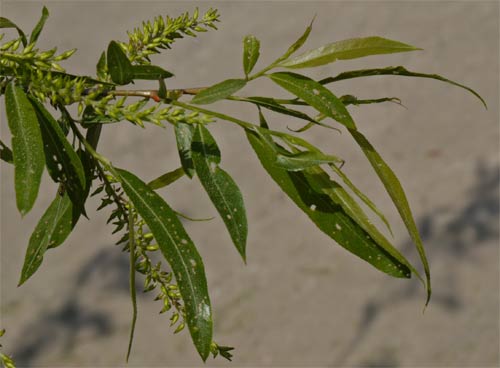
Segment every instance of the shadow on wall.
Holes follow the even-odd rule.
[[[129,268],[128,257],[117,251],[116,247],[103,247],[103,249],[85,263],[77,275],[70,293],[59,306],[51,310],[43,310],[39,312],[39,317],[27,324],[25,330],[20,334],[22,340],[15,344],[18,348],[12,354],[19,366],[31,366],[36,365],[39,358],[48,352],[59,351],[61,356],[71,354],[78,342],[78,336],[82,334],[90,335],[94,338],[102,338],[110,335],[114,332],[115,327],[112,315],[104,311],[97,305],[84,303],[84,298],[89,301],[89,294],[93,301],[99,301],[99,295],[129,295]],[[143,290],[139,282],[136,286],[138,290]],[[138,293],[138,297],[142,297],[143,293]],[[89,288],[93,290],[89,293]]]
[[[461,310],[464,302],[459,298],[459,287],[456,275],[461,266],[461,262],[476,262],[477,267],[481,266],[474,253],[478,247],[497,245],[493,240],[500,238],[499,221],[499,203],[500,167],[494,165],[490,167],[480,160],[476,168],[476,175],[477,181],[467,194],[469,199],[461,210],[442,208],[437,209],[419,219],[418,225],[424,244],[433,249],[433,260],[442,262],[447,272],[439,277],[446,277],[439,282],[445,286],[433,292],[432,303],[433,307],[441,307],[452,313]],[[363,311],[363,315],[355,336],[342,354],[338,357],[333,366],[343,366],[356,349],[369,334],[378,317],[396,303],[421,298],[420,283],[414,282],[403,287],[399,286],[380,293],[377,297],[371,298],[366,304]],[[396,354],[382,354],[388,358],[376,359],[362,363],[364,367],[398,366]],[[415,253],[413,243],[409,242],[402,247],[403,254]]]

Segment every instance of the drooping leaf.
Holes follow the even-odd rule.
[[[251,35],[247,35],[243,41],[243,67],[245,75],[248,76],[253,69],[260,55],[260,42],[255,36]]]
[[[318,228],[344,248],[371,264],[378,269],[392,276],[404,278],[410,277],[411,272],[406,265],[402,263],[380,245],[360,226],[346,212],[342,207],[342,203],[324,191],[331,185],[327,182],[326,189],[323,175],[328,175],[319,168],[309,168],[302,171],[293,172],[277,167],[274,163],[276,159],[276,151],[273,147],[274,143],[269,136],[258,130],[252,131],[247,130],[247,136],[251,145],[264,168],[272,178],[303,212],[305,212]]]
[[[128,348],[127,350],[126,361],[128,362],[130,355],[133,343],[135,333],[135,329],[137,317],[137,312],[136,283],[136,249],[135,251],[136,241],[134,228],[135,224],[135,215],[132,208],[128,211],[128,216],[129,224],[128,222],[129,240],[129,284],[130,294],[132,305],[132,317]]]
[[[239,90],[243,88],[246,84],[246,80],[242,79],[229,79],[222,82],[216,84],[202,91],[195,96],[191,101],[191,103],[198,104],[209,104],[228,97]]]
[[[7,86],[5,93],[5,102],[7,119],[9,128],[12,134],[12,147],[15,170],[14,175],[17,207],[22,215],[28,213],[33,206],[38,194],[42,174],[44,166],[43,142],[36,113],[23,89],[10,82]]]
[[[116,169],[121,183],[125,192],[139,214],[144,220],[149,228],[158,244],[163,255],[171,267],[177,281],[184,304],[186,315],[185,319],[188,325],[191,336],[195,346],[202,359],[205,361],[209,353],[212,339],[212,318],[210,301],[207,289],[207,281],[202,260],[194,244],[186,232],[182,224],[168,204],[144,182],[133,174],[125,170]]]
[[[48,9],[44,6],[42,10],[42,14],[40,19],[38,23],[37,23],[30,36],[29,42],[30,44],[36,42],[42,30],[49,15]]]
[[[131,63],[124,52],[116,41],[111,41],[108,46],[107,53],[107,65],[110,76],[112,81],[118,85],[122,85],[129,84],[133,79],[133,71]]]
[[[279,72],[268,75],[272,80],[283,88],[300,98],[320,112],[334,119],[349,128],[356,128],[353,120],[343,103],[330,91],[319,83],[305,76],[289,72]]]
[[[334,165],[330,165],[333,171],[339,176],[346,186],[364,202],[384,223],[392,236],[392,230],[388,221],[386,217],[370,199],[360,190],[355,186],[347,176],[341,169]]]
[[[179,121],[175,126],[175,132],[178,151],[181,163],[183,170],[188,177],[192,178],[195,172],[194,167],[192,160],[192,155],[191,148],[194,131],[194,126],[190,124]]]
[[[8,163],[12,164],[14,163],[13,158],[13,154],[10,148],[6,145],[0,140],[0,159]]]
[[[252,103],[258,106],[263,107],[269,110],[283,114],[315,123],[321,124],[306,114],[301,111],[287,108],[279,103],[273,98],[255,96],[257,97],[242,97],[237,98],[237,101],[248,102]]]
[[[428,74],[409,71],[405,68],[401,66],[391,67],[356,70],[341,73],[334,77],[330,77],[320,80],[319,83],[326,84],[342,80],[362,77],[384,75],[390,75],[411,77],[428,78],[445,82],[467,90],[477,97],[483,104],[487,108],[486,102],[484,100],[476,91],[466,86],[453,81],[436,74]]]
[[[27,39],[25,33],[14,23],[8,19],[3,17],[0,17],[0,28],[15,28],[17,31],[21,39],[23,46],[26,46],[27,44]]]
[[[54,181],[63,184],[69,196],[76,208],[79,208],[84,214],[84,204],[86,196],[86,180],[84,168],[80,158],[71,145],[57,122],[45,108],[42,104],[32,97],[31,102],[36,112],[41,129],[45,154],[45,161],[49,174]]]
[[[30,238],[19,283],[19,286],[29,279],[35,273],[42,263],[44,255],[47,249],[56,247],[63,243],[71,232],[75,224],[73,216],[73,205],[67,193],[62,195],[58,193],[55,198],[42,216]]]
[[[422,279],[418,272],[402,254],[394,247],[368,218],[362,209],[343,187],[336,182],[331,180],[324,171],[317,167],[313,167],[308,171],[315,175],[320,186],[317,186],[332,199],[335,203],[339,203],[348,216],[357,224],[372,238],[374,242],[411,271],[420,279]]]
[[[184,169],[181,167],[162,175],[155,179],[149,182],[148,185],[151,189],[157,190],[169,185],[185,175]]]
[[[348,39],[328,44],[313,50],[308,51],[294,58],[282,61],[278,66],[289,68],[303,68],[321,66],[339,60],[344,60],[358,58],[373,55],[386,54],[413,51],[422,49],[396,41],[375,36],[371,37]]]
[[[358,131],[354,130],[349,130],[351,134],[362,150],[385,187],[397,209],[416,247],[422,262],[426,276],[427,286],[427,298],[426,305],[428,304],[431,294],[430,271],[424,247],[412,214],[404,191],[398,179],[392,170],[381,157],[364,135]]]
[[[246,256],[245,252],[247,235],[247,221],[245,208],[242,195],[238,187],[232,178],[222,169],[219,166],[221,159],[219,150],[214,139],[210,133],[203,125],[200,124],[196,127],[192,145],[192,157],[196,173],[207,193],[220,215],[226,226],[235,246],[245,262]]]
[[[279,153],[276,156],[276,165],[289,171],[299,171],[310,167],[317,166],[322,164],[337,163],[343,163],[343,160],[337,157],[329,155],[326,155],[320,152],[306,151],[302,151],[297,153],[291,153],[287,154]]]
[[[133,65],[131,70],[133,79],[150,80],[155,80],[169,78],[173,76],[172,72],[167,71],[162,68],[158,66],[152,65]]]

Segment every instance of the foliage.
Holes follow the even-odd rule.
[[[176,40],[215,28],[220,16],[212,8],[203,15],[186,13],[174,18],[159,16],[128,33],[129,39],[125,42],[112,40],[98,61],[95,77],[74,75],[66,72],[59,63],[74,55],[75,49],[57,54],[56,48],[43,51],[37,48],[37,41],[49,14],[44,6],[41,19],[28,36],[9,19],[0,18],[0,28],[15,30],[16,34],[0,46],[0,95],[4,95],[8,124],[12,137],[12,149],[0,141],[1,160],[14,165],[17,210],[24,215],[32,209],[38,194],[42,172],[46,168],[51,178],[58,186],[54,199],[43,215],[30,238],[19,284],[26,282],[40,267],[46,252],[63,244],[82,216],[88,217],[84,204],[90,196],[101,195],[100,209],[112,207],[108,221],[121,236],[117,242],[130,256],[130,283],[133,315],[127,360],[131,350],[137,311],[135,283],[136,272],[144,276],[144,291],[156,293],[155,300],[161,301],[161,313],[169,312],[175,334],[187,328],[203,361],[211,354],[231,360],[231,347],[221,346],[213,341],[212,312],[203,261],[179,218],[184,216],[176,211],[155,191],[183,177],[198,177],[224,223],[237,251],[245,262],[248,229],[243,196],[234,180],[221,166],[222,156],[215,139],[208,128],[217,121],[232,123],[242,129],[266,172],[316,226],[338,244],[386,274],[400,278],[410,278],[413,272],[425,285],[427,292],[426,306],[431,295],[430,271],[424,248],[403,189],[395,174],[356,125],[346,106],[387,102],[401,103],[398,98],[388,97],[361,100],[351,95],[337,96],[325,85],[347,79],[383,75],[430,78],[450,83],[470,91],[485,104],[482,98],[472,89],[437,75],[411,72],[401,66],[349,71],[317,81],[305,75],[276,69],[302,69],[372,55],[414,51],[420,49],[404,43],[378,37],[355,38],[336,42],[293,56],[307,40],[312,28],[312,22],[301,36],[273,63],[252,74],[260,55],[260,41],[252,34],[243,38],[243,75],[203,88],[167,89],[165,79],[174,77],[172,73],[151,62],[150,56],[170,48]],[[389,227],[387,220],[375,204],[354,185],[342,170],[344,160],[319,148],[295,134],[271,129],[263,110],[269,110],[305,121],[305,125],[297,133],[316,127],[347,131],[366,156],[394,203],[419,253],[425,274],[425,279],[373,223],[362,208],[364,204]],[[148,123],[161,127],[172,126],[178,146],[180,166],[148,183],[128,170],[116,167],[97,150],[102,126],[125,121],[141,127]],[[201,107],[223,99],[257,106],[258,124]],[[244,97],[235,94],[257,78],[266,78],[290,93],[291,99],[279,99],[267,96]],[[137,80],[151,80],[158,87],[150,90],[121,89]],[[165,262],[152,263],[151,254],[160,250]],[[317,113],[313,117],[301,110],[307,105]],[[54,117],[46,108],[47,103],[54,107],[58,116]],[[13,364],[6,355],[1,355],[6,367]],[[68,112],[69,105],[77,105],[77,113]],[[183,98],[194,94],[190,102]]]

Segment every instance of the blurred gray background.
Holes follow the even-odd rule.
[[[497,1],[389,2],[286,1],[222,2],[199,1],[1,1],[1,13],[29,32],[38,19],[44,3],[52,14],[39,41],[42,48],[78,49],[78,53],[64,65],[71,73],[93,74],[97,59],[111,39],[127,40],[126,31],[157,15],[177,16],[182,12],[217,7],[222,15],[219,30],[175,42],[173,49],[152,60],[177,75],[168,82],[171,88],[209,85],[227,78],[241,77],[241,39],[251,33],[262,41],[259,69],[282,54],[316,15],[313,31],[304,49],[347,38],[377,35],[419,46],[423,51],[344,61],[304,72],[316,79],[350,69],[403,65],[411,70],[440,74],[476,89],[489,103],[487,112],[475,97],[458,88],[435,81],[412,78],[378,77],[340,82],[331,87],[337,95],[348,93],[364,98],[400,96],[407,110],[392,103],[349,108],[358,124],[398,174],[406,190],[426,246],[432,271],[434,295],[424,315],[425,292],[419,281],[392,279],[343,250],[317,229],[275,185],[260,166],[239,128],[221,121],[211,127],[222,151],[222,166],[232,174],[243,192],[249,217],[248,265],[244,267],[219,218],[209,222],[184,223],[204,258],[214,312],[216,342],[236,347],[233,364],[210,358],[205,366],[392,366],[490,367],[499,365],[499,5]],[[16,287],[30,233],[57,190],[45,174],[36,208],[22,220],[15,208],[12,167],[1,162],[1,285],[0,326],[8,330],[1,342],[21,366],[124,366],[131,314],[128,292],[128,257],[113,245],[117,239],[104,224],[109,212],[96,213],[97,199],[88,204],[90,222],[82,219],[64,246],[47,253],[38,274],[21,287]],[[179,165],[172,129],[149,126],[145,130],[123,123],[105,127],[99,149],[117,165],[132,170],[147,181]],[[158,315],[161,305],[142,293],[139,297],[139,318],[130,366],[201,366],[187,332],[174,336],[166,315]],[[418,259],[392,203],[364,158],[347,135],[314,128],[305,136],[331,153],[346,158],[345,170],[356,184],[374,199],[392,223],[396,245],[416,263]],[[217,215],[198,181],[183,179],[161,193],[174,208],[196,218]],[[254,109],[233,103],[219,103],[213,107],[251,121],[258,119]],[[241,95],[286,95],[266,80],[250,84]],[[268,113],[268,118],[275,129],[300,126],[299,122]],[[1,98],[1,139],[10,141]]]

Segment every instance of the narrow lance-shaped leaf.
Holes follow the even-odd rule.
[[[149,182],[148,185],[151,189],[157,190],[169,185],[185,175],[185,173],[182,167],[181,167],[162,175],[155,179]]]
[[[22,89],[12,82],[7,85],[5,93],[5,98],[6,112],[9,128],[12,134],[12,149],[15,168],[14,175],[17,207],[22,215],[28,213],[33,206],[38,194],[42,174],[44,166],[44,159],[42,138],[36,113],[28,98]]]
[[[173,76],[172,72],[167,71],[162,68],[158,66],[152,65],[132,65],[131,69],[132,79],[151,80],[155,80],[169,78]]]
[[[422,280],[418,272],[410,263],[385,237],[369,219],[361,208],[345,189],[336,182],[331,180],[326,173],[319,168],[312,168],[308,171],[315,174],[318,180],[321,184],[322,191],[329,195],[335,203],[339,203],[347,214],[382,248],[393,257],[410,270],[420,279]]]
[[[381,157],[365,136],[358,131],[353,130],[349,130],[351,134],[362,150],[379,177],[391,198],[408,230],[409,234],[415,245],[420,256],[426,276],[427,286],[427,298],[426,305],[428,304],[431,294],[430,271],[423,244],[421,239],[402,186],[392,170]]]
[[[255,36],[251,35],[247,35],[243,41],[243,67],[245,75],[248,76],[253,69],[260,55],[260,42]]]
[[[32,98],[31,101],[36,112],[41,129],[44,146],[45,156],[45,160],[49,174],[53,180],[64,184],[65,189],[75,206],[84,213],[84,204],[86,196],[86,180],[84,168],[80,158],[66,138],[62,130],[57,122],[44,107],[41,103]]]
[[[320,112],[334,119],[349,128],[355,129],[355,125],[353,120],[343,103],[330,91],[319,83],[305,76],[294,73],[286,72],[279,72],[268,75],[273,81],[296,96],[300,98]]]
[[[320,125],[327,128],[332,129],[332,127],[321,123],[301,111],[288,108],[284,106],[279,103],[273,98],[256,96],[257,97],[240,97],[234,98],[235,101],[248,102],[275,112],[290,116],[311,122],[313,124]]]
[[[433,79],[445,82],[459,87],[465,89],[477,97],[483,104],[487,108],[486,102],[484,100],[476,91],[466,86],[453,81],[436,74],[429,74],[410,71],[401,66],[392,67],[356,70],[344,72],[334,77],[330,77],[320,80],[319,83],[326,84],[342,80],[371,76],[388,75],[425,78]]]
[[[247,84],[246,80],[242,79],[229,79],[222,82],[216,84],[203,90],[194,97],[191,102],[195,104],[209,104],[228,97],[243,88]]]
[[[107,53],[107,67],[111,78],[113,82],[120,85],[124,85],[132,82],[133,78],[133,72],[131,63],[124,52],[116,41],[111,41],[108,46]]]
[[[376,37],[371,37],[348,39],[328,44],[313,50],[308,51],[292,59],[285,60],[278,64],[278,66],[289,68],[301,68],[321,66],[339,60],[344,60],[358,58],[372,55],[385,54],[422,50],[421,49],[401,42],[374,36]]]
[[[182,167],[184,171],[189,178],[192,178],[195,172],[194,167],[192,160],[192,156],[191,147],[194,131],[194,125],[179,121],[175,126],[175,133],[178,151]]]
[[[115,169],[125,192],[139,214],[146,223],[158,244],[163,255],[171,267],[176,279],[183,300],[186,313],[186,321],[194,344],[201,357],[205,361],[210,351],[210,345],[212,341],[212,321],[211,306],[207,288],[207,283],[203,262],[194,244],[186,232],[182,224],[170,206],[144,182],[133,174],[123,169]]]
[[[404,278],[410,277],[411,272],[406,265],[402,263],[380,245],[345,212],[340,201],[336,200],[326,193],[325,189],[331,186],[329,182],[325,184],[324,177],[328,175],[318,167],[306,169],[302,171],[293,172],[277,167],[274,163],[276,159],[276,151],[275,144],[268,135],[263,133],[260,128],[254,131],[247,131],[247,136],[262,165],[271,177],[294,202],[315,224],[318,228],[344,248],[371,264],[378,269],[392,276]]]
[[[192,156],[196,172],[202,184],[225,224],[236,248],[245,262],[246,256],[245,252],[247,235],[247,221],[243,198],[239,189],[233,179],[223,170],[218,166],[221,160],[220,153],[215,141],[210,133],[203,125],[199,124],[196,128],[192,145]]]
[[[273,65],[277,64],[282,61],[286,59],[299,49],[306,41],[308,38],[312,29],[313,21],[314,23],[314,17],[304,32],[287,50],[284,54],[273,63]]]
[[[14,23],[8,19],[3,17],[0,17],[0,28],[15,28],[17,31],[21,39],[23,46],[26,46],[27,44],[27,39],[25,33]]]
[[[341,169],[334,165],[329,165],[334,172],[339,176],[346,186],[358,196],[384,223],[392,236],[392,230],[388,221],[386,217],[370,199],[354,185],[344,172]]]
[[[33,30],[30,36],[29,42],[30,44],[36,42],[42,30],[49,15],[48,9],[44,6],[42,10],[42,14],[40,19],[39,21]]]
[[[343,163],[344,161],[337,157],[330,155],[326,155],[320,152],[306,151],[302,151],[297,153],[278,153],[276,157],[276,165],[289,171],[298,171],[302,170],[306,168],[320,165],[325,164]]]
[[[58,193],[55,198],[42,216],[30,238],[20,278],[19,285],[23,284],[27,280],[35,273],[42,263],[44,255],[47,249],[56,247],[63,243],[74,227],[73,212],[73,205],[67,193],[62,195]]]

